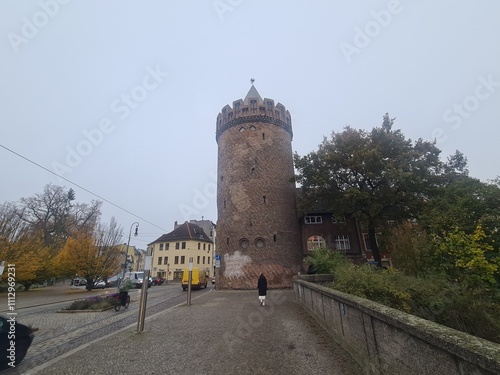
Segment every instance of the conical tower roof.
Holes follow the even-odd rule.
[[[249,91],[244,99],[244,104],[247,105],[249,104],[249,99],[252,98],[257,98],[260,104],[261,103],[264,101],[256,89],[252,83],[252,85]]]

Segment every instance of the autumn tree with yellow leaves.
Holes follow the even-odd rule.
[[[66,243],[62,250],[54,259],[54,268],[62,275],[69,276],[73,276],[77,275],[87,280],[87,289],[91,290],[96,282],[101,279],[106,279],[118,271],[123,257],[119,249],[118,242],[121,237],[121,230],[112,218],[110,225],[99,225],[95,231],[82,230],[67,239]]]

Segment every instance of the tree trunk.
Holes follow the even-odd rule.
[[[369,236],[369,240],[374,260],[376,263],[377,267],[383,268],[382,267],[382,261],[379,250],[378,245],[376,240],[376,236],[375,225],[373,221],[370,221],[369,224],[368,232]]]

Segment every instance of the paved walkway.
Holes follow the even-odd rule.
[[[93,341],[29,371],[24,374],[54,375],[103,374],[188,374],[192,375],[251,374],[308,374],[361,375],[362,371],[342,349],[334,344],[332,340],[296,302],[292,290],[269,290],[267,306],[259,305],[256,291],[213,291],[198,297],[194,292],[191,307],[184,303],[148,318],[145,323],[145,332],[137,334],[135,324],[120,331]],[[21,374],[14,369],[8,373]]]

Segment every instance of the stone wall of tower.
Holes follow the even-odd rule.
[[[217,121],[218,161],[218,180],[217,201],[218,215],[216,249],[221,258],[217,287],[223,289],[255,289],[260,272],[265,274],[270,288],[291,287],[293,275],[301,271],[302,263],[300,229],[296,213],[296,197],[295,184],[292,180],[294,173],[291,143],[292,137],[290,114],[281,104],[276,105],[269,99],[263,99],[256,108],[243,112],[244,103],[238,100],[240,113],[228,106],[224,108]]]

